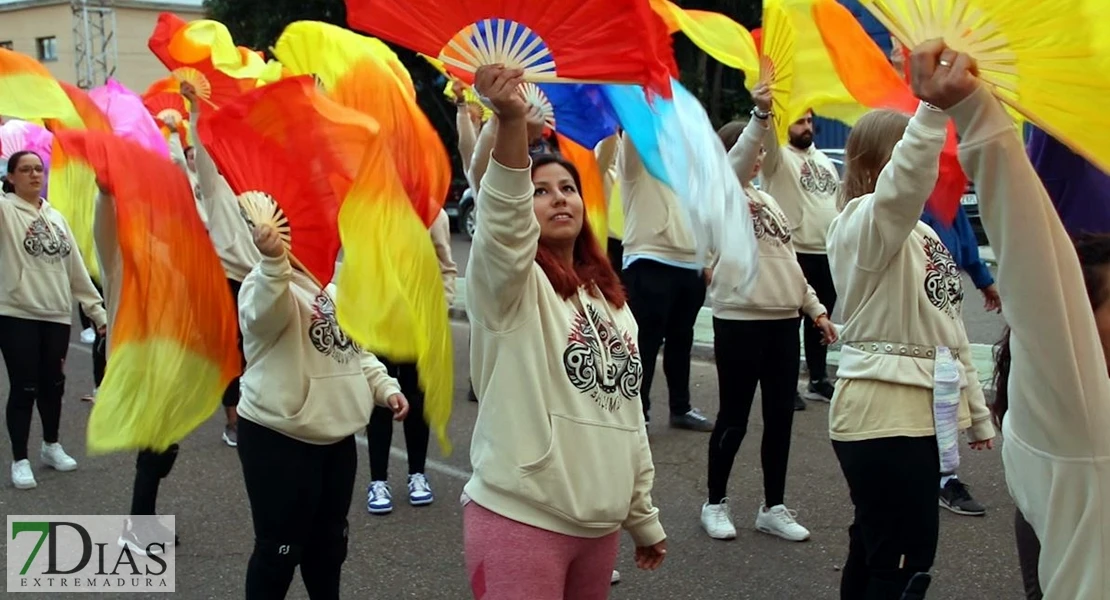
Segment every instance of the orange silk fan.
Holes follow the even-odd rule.
[[[174,51],[183,45],[179,41],[184,35],[184,31],[188,23],[171,13],[162,13],[148,42],[148,47],[167,69],[171,70],[171,78],[178,83],[167,91],[180,92],[180,83],[189,83],[195,88],[199,97],[209,106],[200,108],[205,109],[221,106],[242,94],[256,87],[256,79],[237,79],[219,70],[213,65],[210,55],[204,57],[202,53],[193,53],[189,56],[182,56]]]
[[[812,13],[829,55],[844,86],[859,103],[869,108],[894,110],[911,115],[917,110],[919,102],[906,82],[889,61],[887,55],[874,42],[851,12],[834,0],[817,0],[812,7]],[[951,223],[957,214],[961,199],[967,187],[967,178],[963,171],[958,159],[958,143],[954,124],[950,122],[947,139],[940,158],[938,181],[929,200],[929,206],[935,216],[944,223]]]
[[[441,60],[454,75],[471,84],[479,66],[499,63],[524,70],[526,80],[533,82],[601,82],[639,84],[670,97],[670,75],[663,61],[664,53],[659,47],[661,36],[643,36],[644,31],[653,31],[657,19],[646,0],[550,0],[545,2],[512,0],[347,0],[348,22],[352,27]]]
[[[252,226],[266,224],[276,228],[295,263],[300,262],[316,282],[324,285],[331,282],[340,248],[338,216],[340,203],[314,155],[321,150],[315,144],[284,144],[256,128],[246,113],[274,108],[264,97],[285,88],[286,84],[316,86],[311,78],[297,78],[274,83],[245,96],[222,110],[202,116],[196,132],[224,178],[238,196],[242,216]],[[300,126],[311,129],[313,124],[306,119]],[[293,105],[286,108],[294,110],[300,107]]]
[[[165,124],[167,119],[177,127],[183,149],[189,146],[186,133],[190,111],[186,99],[179,94],[169,91],[164,91],[168,84],[173,82],[172,78],[155,83],[142,97],[143,103],[167,138],[170,134]]]

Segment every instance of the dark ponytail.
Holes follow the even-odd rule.
[[[41,161],[41,156],[35,152],[23,150],[13,153],[8,159],[6,171],[8,175],[2,178],[2,193],[15,193],[15,185],[10,182],[8,177],[15,173],[19,162],[25,156],[29,155],[38,157]]]
[[[1089,302],[1093,311],[1097,311],[1110,297],[1110,234],[1081,234],[1073,240],[1082,271]],[[995,364],[994,384],[995,388],[995,400],[992,406],[992,412],[999,426],[1008,408],[1008,382],[1011,365],[1011,356],[1010,347],[1011,331],[1007,326],[1001,339],[995,346],[994,352]]]

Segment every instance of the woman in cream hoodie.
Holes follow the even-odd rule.
[[[199,195],[199,211],[209,231],[209,235],[227,276],[230,292],[237,304],[245,277],[262,259],[252,240],[250,229],[242,215],[236,195],[219,171],[214,161],[198,139],[194,147],[197,183],[196,191]],[[227,421],[222,438],[227,445],[233,447],[237,446],[237,414],[236,409],[241,393],[241,380],[237,376],[229,385],[223,396],[223,404]],[[194,88],[188,84],[182,84],[182,93],[191,105],[190,125],[193,132],[198,131],[199,110],[204,101],[197,96]],[[240,353],[243,353],[243,336],[239,331]]]
[[[7,368],[10,391],[6,411],[7,426],[12,448],[11,479],[16,489],[31,489],[37,486],[28,456],[28,443],[33,412],[37,405],[43,428],[43,440],[40,457],[44,464],[59,471],[73,471],[78,465],[59,444],[59,430],[65,379],[63,369],[68,349],[74,299],[78,302],[102,336],[106,326],[106,316],[101,297],[93,285],[67,222],[41,195],[45,178],[43,160],[34,152],[17,152],[10,156],[0,198],[0,311],[0,349]]]
[[[242,379],[238,450],[254,523],[255,545],[246,573],[246,599],[284,598],[298,564],[310,599],[339,599],[340,572],[347,553],[347,520],[357,469],[357,456],[354,434],[366,427],[374,404],[390,408],[400,421],[408,411],[408,403],[380,361],[354,343],[337,325],[332,284],[322,291],[307,275],[293,268],[281,239],[273,228],[262,225],[253,236],[263,259],[245,278],[240,296],[239,315],[247,364]]]
[[[467,567],[474,596],[486,600],[606,599],[622,527],[633,536],[638,567],[654,570],[665,555],[665,535],[650,497],[654,470],[638,393],[643,368],[635,341],[636,327],[617,278],[587,225],[574,166],[553,156],[528,157],[527,106],[517,91],[524,73],[497,66],[479,68],[476,86],[500,114],[492,156],[478,196],[479,218],[466,281],[472,328],[471,373],[481,400],[470,451],[474,472],[464,491],[464,536]]]
[[[830,409],[830,435],[855,508],[847,562],[842,575],[841,598],[893,599],[922,597],[936,553],[939,529],[937,478],[942,467],[938,439],[956,441],[957,429],[964,429],[974,449],[990,448],[995,434],[970,352],[961,314],[963,294],[957,266],[937,235],[919,217],[935,184],[948,118],[941,109],[955,105],[974,90],[965,60],[956,63],[956,53],[946,51],[942,70],[928,67],[929,46],[915,51],[913,62],[915,88],[923,101],[912,119],[886,110],[869,113],[854,128],[846,145],[848,160],[840,212],[829,229],[828,248],[833,277],[844,307],[843,348],[835,392]],[[950,366],[958,372],[951,422],[934,421],[934,400],[948,401],[948,386],[934,385]],[[954,447],[944,444],[946,462],[950,462]]]
[[[759,278],[749,293],[738,291],[738,264],[728,256],[717,256],[713,262],[713,273],[709,290],[713,312],[714,344],[720,393],[720,409],[710,441],[708,455],[708,499],[701,509],[701,524],[711,538],[732,540],[736,535],[726,496],[728,479],[746,431],[757,384],[761,390],[764,427],[761,457],[764,482],[764,503],[757,512],[755,527],[760,531],[794,542],[808,539],[810,532],[795,521],[794,512],[785,506],[784,497],[800,354],[797,333],[803,312],[821,329],[826,344],[836,342],[836,331],[814,289],[807,283],[793,247],[790,222],[772,197],[754,188],[751,183],[759,171],[768,119],[755,114],[730,152],[730,161],[747,197],[759,247]],[[765,86],[758,87],[752,94],[760,98],[771,95]]]
[[[1080,240],[1074,248],[1048,193],[1032,167],[1010,117],[985,88],[976,86],[972,94],[948,110],[961,134],[960,160],[979,194],[984,226],[997,254],[1003,310],[1010,328],[1008,377],[1000,382],[996,413],[1002,414],[1003,460],[1010,495],[1041,543],[1037,569],[1044,599],[1110,599],[1110,469],[1110,283],[1110,243],[1105,236]]]

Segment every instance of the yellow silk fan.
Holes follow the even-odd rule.
[[[278,205],[270,195],[263,192],[253,191],[247,191],[237,197],[242,217],[246,220],[252,230],[261,225],[269,225],[277,232],[287,251],[292,249],[292,229],[288,219]]]
[[[1110,141],[1105,134],[1110,126],[1110,117],[1103,106],[1110,95],[1110,77],[1105,76],[1110,65],[1110,43],[1106,40],[1110,25],[1110,4],[1104,0],[1071,0],[1002,2],[998,0],[862,0],[862,4],[903,44],[911,49],[928,40],[941,39],[953,50],[967,54],[976,60],[981,81],[1005,104],[1104,170],[1110,171]]]
[[[758,85],[768,85],[772,96],[772,122],[780,143],[785,143],[788,138],[788,128],[798,115],[791,114],[790,102],[794,77],[794,58],[796,50],[796,32],[781,0],[764,0],[763,23],[757,41],[760,51],[760,73]]]
[[[547,96],[538,85],[530,82],[526,82],[521,85],[521,92],[526,102],[531,106],[538,107],[542,112],[547,129],[554,131],[556,123],[553,105]]]

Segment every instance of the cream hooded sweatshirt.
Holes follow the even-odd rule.
[[[310,444],[329,444],[337,442],[365,428],[374,405],[386,406],[389,397],[400,392],[399,384],[374,355],[362,349],[339,328],[335,310],[333,284],[322,291],[304,274],[292,268],[286,255],[279,258],[264,257],[245,279],[240,292],[239,313],[246,367],[241,379],[242,396],[237,410],[240,416],[293,438]]]
[[[838,171],[828,156],[811,145],[807,150],[800,150],[790,145],[780,146],[773,127],[764,130],[764,145],[767,150],[760,178],[762,189],[777,200],[792,226],[794,245],[799,253],[812,254],[825,254],[828,228],[837,213],[836,204],[839,187]]]
[[[13,194],[1,194],[0,199],[0,303],[0,316],[50,322],[66,325],[72,325],[73,304],[76,299],[96,327],[105,326],[107,319],[102,299],[91,281],[67,221],[45,200],[37,207]]]
[[[935,347],[948,346],[959,358],[962,390],[958,423],[972,441],[993,439],[995,432],[971,355],[962,317],[963,290],[958,267],[937,234],[919,218],[938,177],[939,157],[946,136],[947,114],[921,105],[877,180],[874,193],[851,200],[833,221],[828,234],[828,253],[833,279],[842,303],[845,324],[840,337],[844,341],[837,375],[840,380],[830,408],[830,435],[833,440],[850,441],[900,436],[919,437],[935,435],[932,401]]]
[[[566,300],[558,294],[536,260],[541,228],[534,214],[530,169],[513,170],[491,160],[478,196],[480,214],[465,281],[472,332],[470,349],[472,382],[481,401],[471,447],[472,476],[464,492],[479,505],[509,519],[565,535],[597,539],[624,527],[640,547],[657,543],[666,538],[651,498],[654,470],[639,394],[643,368],[636,343],[637,327],[628,305],[617,307],[583,289]]]
[[[194,150],[201,202],[212,242],[229,279],[241,282],[262,258],[253,241],[249,226],[243,217],[236,195],[222,176],[202,143],[197,142]],[[197,131],[198,113],[192,112],[191,123],[193,131]]]
[[[998,279],[1006,320],[1011,328],[1010,346],[1012,361],[1008,386],[1009,404],[1003,423],[1002,455],[1009,492],[1041,541],[1038,574],[1046,600],[1110,600],[1110,382],[1101,340],[1085,289],[1085,284],[1076,252],[1041,181],[1030,164],[1011,119],[986,89],[982,89],[949,110],[961,135],[960,160],[969,177],[975,182],[985,228],[998,258]]]
[[[797,259],[792,238],[792,226],[774,198],[748,184],[744,188],[753,222],[759,251],[759,264],[757,281],[747,293],[741,293],[739,286],[741,278],[737,262],[715,254],[712,262],[713,276],[709,291],[714,318],[730,320],[771,320],[796,318],[800,312],[815,320],[828,312],[808,283]],[[767,126],[764,120],[752,119],[729,154],[730,163],[741,182],[747,182],[757,160]]]

